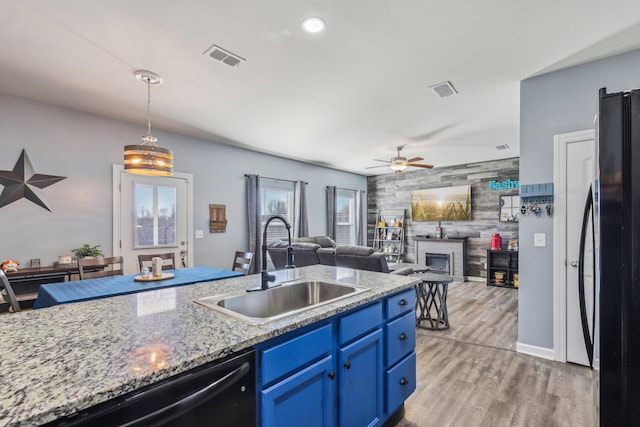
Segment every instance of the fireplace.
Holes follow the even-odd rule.
[[[427,252],[425,255],[425,265],[431,269],[430,272],[439,274],[451,275],[450,262],[450,254],[432,253]]]
[[[433,238],[415,237],[415,255],[414,259],[417,264],[421,264],[430,265],[434,267],[427,258],[428,254],[447,259],[432,260],[436,263],[434,270],[438,270],[443,274],[449,275],[457,281],[466,281],[466,242],[467,238],[460,238],[438,239]]]

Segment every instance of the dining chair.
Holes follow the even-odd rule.
[[[79,274],[81,280],[92,278],[114,276],[119,275],[123,275],[123,256],[116,256],[118,257],[84,258],[78,260]]]
[[[232,271],[236,271],[241,272],[248,276],[254,255],[254,254],[250,252],[236,251],[233,264]]]
[[[138,255],[140,272],[145,265],[151,270],[152,264],[152,258],[157,257],[162,258],[163,262],[162,270],[168,270],[176,268],[175,263],[175,253],[171,252],[170,253],[158,254]]]
[[[0,292],[5,302],[9,304],[9,312],[20,312],[21,308],[18,301],[16,296],[4,272],[5,271],[0,270]]]

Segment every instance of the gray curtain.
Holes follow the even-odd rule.
[[[331,239],[335,240],[336,234],[336,186],[326,186],[327,196],[327,227],[328,235]]]
[[[356,241],[356,245],[361,246],[365,246],[366,244],[365,240],[366,226],[365,217],[366,198],[365,192],[360,190],[356,190]]]
[[[308,217],[307,212],[306,189],[307,183],[303,181],[297,181],[296,186],[296,198],[297,202],[295,208],[294,233],[294,237],[308,237]]]
[[[260,272],[262,263],[261,248],[261,214],[260,191],[260,179],[258,175],[245,175],[246,179],[247,203],[247,208],[249,232],[249,252],[254,253],[254,261],[251,267],[250,273],[252,274]]]

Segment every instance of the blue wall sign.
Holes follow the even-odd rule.
[[[496,181],[490,181],[489,184],[489,190],[501,190],[518,189],[519,187],[519,181],[517,180],[511,181],[513,180],[508,179],[505,181],[500,182]]]

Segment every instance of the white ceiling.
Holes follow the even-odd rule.
[[[519,81],[538,74],[640,48],[640,2],[636,0],[541,0],[525,2],[515,0],[233,0],[0,0],[0,91],[140,124],[142,136],[146,131],[146,88],[133,77],[134,70],[145,69],[161,74],[165,83],[151,89],[152,127],[367,175],[391,172],[387,168],[365,169],[395,155],[395,146],[405,145],[403,156],[420,156],[435,167],[519,156]],[[234,69],[203,54],[213,43],[247,59]],[[323,34],[307,34],[300,28],[302,19],[314,15],[324,17],[328,26]],[[427,87],[449,80],[460,94],[439,99]],[[507,143],[512,148],[498,152],[495,146]],[[175,149],[170,141],[160,140],[159,144]]]

